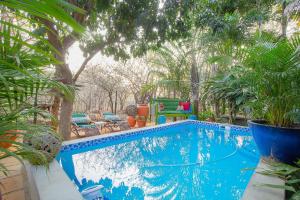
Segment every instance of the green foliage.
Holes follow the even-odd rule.
[[[224,1],[205,1],[199,6],[198,11],[196,15],[196,26],[203,28],[209,28],[209,32],[213,35],[223,40],[231,40],[235,42],[243,41],[246,37],[254,23],[262,23],[266,21],[270,18],[272,5],[276,2],[273,0],[250,1],[246,0],[241,0],[237,1],[233,0],[226,0]]]
[[[246,83],[243,78],[244,72],[243,74],[244,70],[243,68],[239,66],[234,66],[229,72],[225,73],[220,73],[206,82],[204,87],[205,89],[205,94],[204,94],[207,98],[219,100],[224,100],[230,104],[229,107],[230,108],[232,112],[237,112],[239,108],[246,104],[249,100],[253,98],[253,94],[252,93],[249,89],[247,85],[247,81]]]
[[[298,35],[289,40],[285,39],[280,39],[276,41],[270,40],[259,41],[249,50],[247,59],[245,61],[246,70],[244,74],[244,78],[249,85],[249,88],[256,97],[249,104],[254,112],[264,114],[259,117],[266,119],[271,125],[286,127],[292,126],[295,120],[295,114],[299,112],[300,104],[300,90],[299,86],[300,84],[299,51],[300,39]]]
[[[30,123],[29,120],[33,116],[49,117],[50,114],[37,108],[35,103],[39,96],[48,94],[50,91],[62,93],[72,100],[73,96],[73,89],[59,82],[52,80],[44,74],[46,68],[59,62],[52,56],[51,51],[57,51],[45,39],[35,32],[32,32],[32,28],[40,23],[39,19],[46,19],[53,22],[58,26],[64,23],[78,33],[82,32],[82,27],[75,22],[70,16],[66,14],[65,9],[75,10],[79,12],[85,12],[64,1],[57,0],[51,1],[31,1],[23,0],[21,1],[7,0],[5,1],[0,1],[1,8],[1,12],[6,14],[6,17],[0,20],[0,144],[11,144],[13,148],[8,148],[0,147],[1,159],[11,156],[23,163],[22,159],[29,160],[32,164],[48,166],[49,161],[43,152],[21,142],[24,137],[29,134],[33,137],[39,137],[39,135],[46,132],[52,134],[57,134],[49,127]],[[6,174],[8,170],[1,164],[0,171]],[[23,24],[28,24],[28,26],[23,26]]]
[[[55,62],[54,58],[37,47],[29,43],[26,45],[22,42],[23,38],[20,36],[25,34],[10,24],[4,22],[0,23],[2,30],[0,35],[3,39],[0,42],[0,102],[2,109],[6,109],[13,110],[17,109],[25,103],[37,93],[41,90],[41,91],[46,89],[53,88],[62,92],[71,99],[73,96],[71,89],[61,83],[51,80],[44,75],[43,69],[47,66]]]
[[[58,25],[61,23],[65,23],[75,31],[78,33],[84,32],[84,28],[74,20],[71,16],[66,13],[66,10],[75,11],[81,13],[85,13],[85,11],[65,1],[61,0],[50,0],[52,1],[45,0],[39,1],[41,0],[4,0],[0,1],[0,5],[4,5],[4,8],[8,8],[12,10],[17,16],[24,15],[21,17],[27,17],[31,16],[48,20]],[[38,22],[31,19],[31,23],[34,22]],[[21,29],[21,26],[17,26],[15,27]]]
[[[189,60],[188,58],[189,52],[181,46],[181,44],[177,42],[172,42],[160,48],[155,51],[154,57],[150,58],[149,60],[151,64],[153,69],[152,68],[151,74],[155,77],[159,79],[158,83],[157,83],[159,87],[165,88],[176,93],[180,95],[180,97],[184,99],[188,99],[189,95],[189,81],[187,81],[189,78]]]
[[[224,68],[220,69],[218,74],[206,82],[205,87],[205,96],[211,99],[224,100],[229,103],[229,111],[235,113],[241,108],[249,114],[252,118],[265,119],[272,125],[286,127],[291,126],[299,119],[300,97],[300,88],[297,86],[300,84],[299,51],[300,37],[296,35],[290,39],[282,39],[271,33],[262,33],[258,34],[254,34],[253,39],[249,39],[246,44],[242,45],[243,48],[239,51],[235,47],[235,51],[240,52],[240,55],[232,53],[231,49],[223,52],[219,51],[219,56],[215,56],[214,58],[210,58],[212,62],[216,62]],[[231,65],[237,63],[242,66]]]
[[[259,172],[261,174],[269,176],[274,176],[284,180],[285,181],[285,185],[264,184],[263,183],[258,185],[258,186],[263,187],[269,187],[277,189],[282,189],[288,191],[288,199],[291,200],[295,200],[299,199],[300,191],[300,160],[293,166],[288,164],[271,161],[268,162],[270,169]]]
[[[47,132],[56,135],[50,127],[41,125],[37,125],[28,123],[28,114],[26,109],[22,112],[18,110],[5,115],[1,115],[0,126],[0,144],[6,144],[11,143],[14,149],[7,149],[0,147],[1,154],[0,159],[2,159],[11,156],[16,158],[23,163],[21,159],[26,159],[31,163],[36,165],[40,165],[47,166],[49,161],[43,151],[34,148],[20,141],[29,134],[33,137],[39,137],[40,134]],[[3,165],[1,172],[6,173],[6,169]],[[11,139],[12,135],[16,137],[16,141]]]
[[[210,119],[214,119],[215,118],[213,112],[209,111],[203,111],[205,112],[200,112],[198,116],[198,119],[202,121],[208,120],[210,117]]]
[[[81,43],[80,48],[88,55],[96,51],[100,51],[104,54],[113,56],[117,59],[125,59],[132,55],[135,56],[141,56],[148,50],[154,47],[161,46],[165,41],[174,40],[180,37],[183,38],[189,36],[189,31],[191,27],[190,17],[191,13],[190,11],[193,6],[194,1],[172,1],[146,0],[112,1],[103,0],[99,1],[81,1],[79,5],[81,7],[88,7],[90,10],[86,19],[87,31],[86,36],[80,39]]]

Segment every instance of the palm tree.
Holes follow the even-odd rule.
[[[168,95],[169,97],[172,89],[174,99],[179,95],[184,96],[184,92],[188,86],[189,67],[187,57],[186,59],[187,54],[184,49],[185,48],[180,47],[180,44],[175,42],[171,42],[166,45],[156,50],[153,57],[150,57],[149,61],[153,67],[152,74],[159,79],[158,84],[164,88],[168,89]]]

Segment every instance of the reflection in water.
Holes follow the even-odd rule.
[[[258,161],[258,157],[255,153],[255,147],[253,146],[251,137],[235,135],[230,135],[230,130],[220,131],[207,130],[194,127],[182,127],[180,129],[165,131],[153,137],[146,137],[135,140],[81,153],[71,152],[62,153],[60,161],[65,171],[78,187],[78,191],[91,194],[85,190],[98,185],[96,195],[102,196],[105,199],[115,200],[124,199],[209,199],[240,199],[250,177],[252,172],[247,171],[241,172],[243,168],[255,166]],[[93,199],[87,195],[85,199]]]

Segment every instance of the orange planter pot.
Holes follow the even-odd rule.
[[[128,116],[127,119],[128,123],[131,128],[135,126],[136,125],[136,121],[135,117],[131,116]]]
[[[0,137],[0,141],[3,140],[7,140],[7,142],[0,142],[0,147],[3,148],[7,149],[12,146],[12,143],[8,142],[10,141],[14,142],[16,140],[17,136],[12,134],[9,134],[9,133],[5,135],[1,135]]]
[[[136,107],[138,107],[138,116],[145,116],[143,117],[147,118],[149,114],[149,108],[148,104],[140,104]]]
[[[137,120],[137,124],[139,128],[147,126],[146,125],[146,120]]]

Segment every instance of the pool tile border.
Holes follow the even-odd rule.
[[[172,128],[184,125],[195,125],[198,127],[202,127],[216,129],[229,129],[232,131],[236,131],[246,133],[250,133],[249,128],[247,127],[232,125],[228,124],[224,124],[209,122],[194,120],[184,120],[182,121],[169,123],[161,125],[136,129],[114,133],[107,135],[102,135],[86,138],[78,139],[70,141],[64,142],[60,151],[60,152],[64,152],[71,151],[79,149],[106,143],[138,135],[140,136],[144,136],[155,133],[162,130],[166,130]]]

